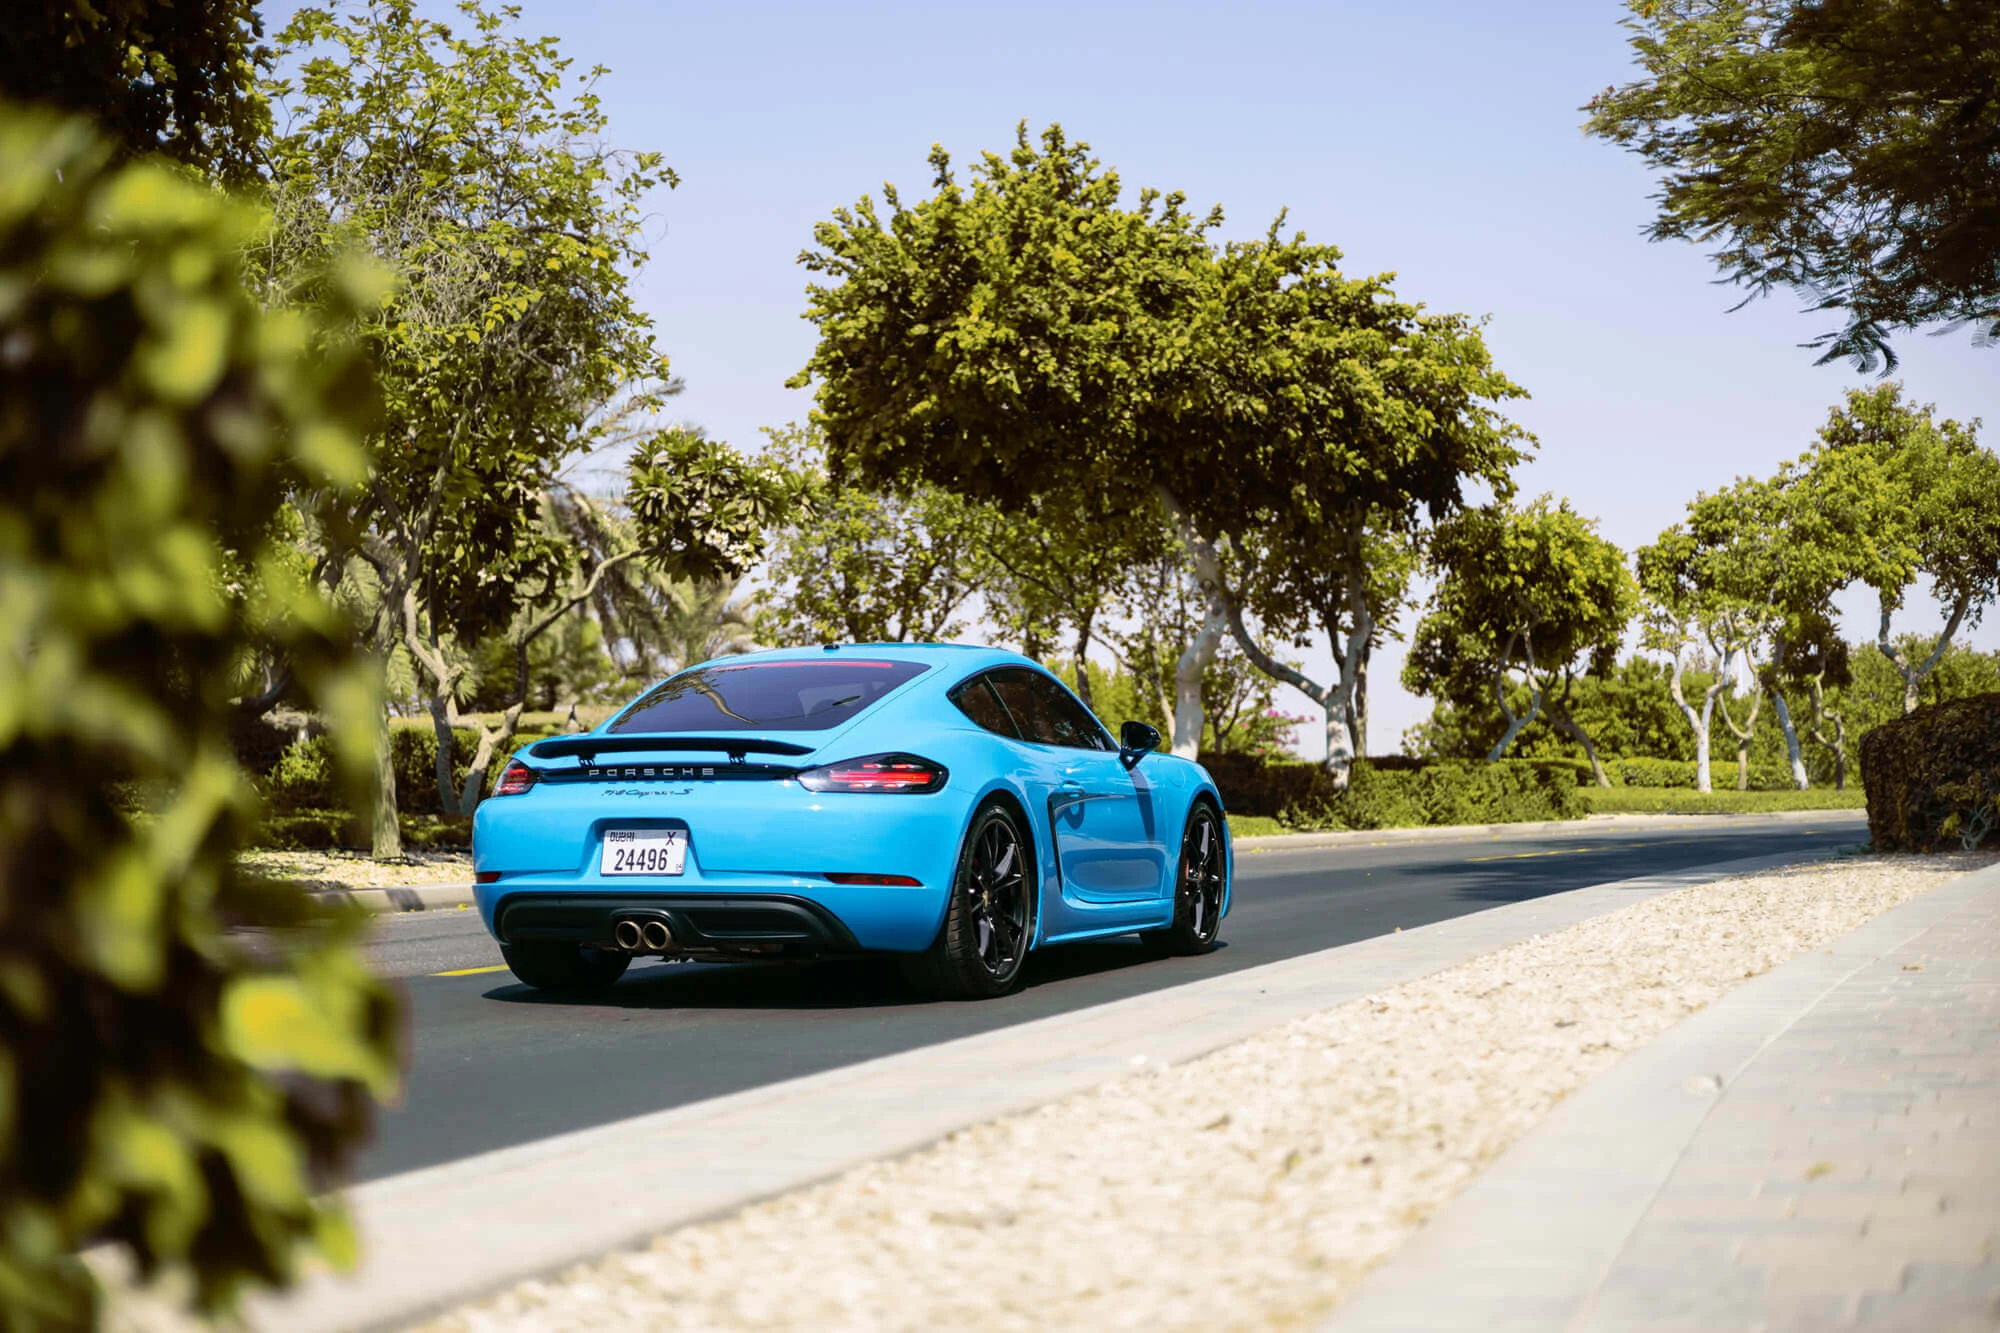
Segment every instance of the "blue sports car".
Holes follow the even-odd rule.
[[[1157,729],[1128,721],[1117,743],[1064,684],[1027,658],[997,648],[889,643],[775,651],[725,658],[689,668],[653,687],[592,732],[534,742],[512,758],[474,818],[477,905],[514,975],[531,986],[580,992],[610,986],[636,956],[748,961],[870,953],[899,956],[918,987],[935,996],[999,996],[1018,985],[1027,953],[1046,945],[1136,932],[1159,953],[1199,954],[1212,949],[1229,906],[1233,859],[1220,796],[1200,765],[1158,751]]]

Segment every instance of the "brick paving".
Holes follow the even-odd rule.
[[[1331,1322],[1334,1329],[1554,1328],[1629,1333],[1873,1329],[1933,1332],[2000,1329],[2000,864],[1961,878],[1868,924],[1833,949],[1803,957],[1744,987],[1602,1077],[1435,1220],[1428,1234],[1371,1277]]]

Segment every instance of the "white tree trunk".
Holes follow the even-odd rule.
[[[1214,661],[1228,622],[1226,606],[1219,591],[1211,591],[1204,620],[1194,639],[1178,658],[1175,673],[1175,695],[1173,713],[1172,754],[1191,759],[1197,756],[1205,722],[1202,687],[1205,671]]]
[[[1503,672],[1496,675],[1495,691],[1507,723],[1502,736],[1489,753],[1487,762],[1496,762],[1504,756],[1522,730],[1540,714],[1542,701],[1541,693],[1530,676],[1530,705],[1524,714],[1515,715],[1505,697],[1506,676]]]
[[[1336,790],[1345,791],[1350,783],[1352,766],[1355,755],[1353,737],[1348,724],[1349,701],[1342,697],[1346,689],[1327,695],[1323,708],[1327,760],[1326,764]]]
[[[1919,706],[1921,684],[1937,668],[1970,608],[1970,598],[1961,597],[1954,604],[1943,629],[1927,659],[1920,664],[1905,661],[1890,639],[1891,608],[1886,598],[1881,602],[1877,647],[1898,672],[1904,683],[1903,711],[1906,716]]]
[[[1774,689],[1771,693],[1776,714],[1786,746],[1792,779],[1797,790],[1808,790],[1811,784],[1803,761],[1800,743],[1788,705],[1782,693]]]
[[[1705,696],[1704,708],[1697,713],[1685,698],[1682,683],[1684,664],[1681,650],[1677,649],[1670,678],[1670,695],[1690,727],[1696,742],[1697,758],[1696,788],[1705,794],[1712,791],[1710,756],[1710,727],[1715,697],[1728,681],[1728,660]]]

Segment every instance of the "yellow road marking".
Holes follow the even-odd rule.
[[[1570,854],[1580,854],[1598,851],[1649,846],[1658,844],[1643,843],[1641,844],[1624,844],[1568,848],[1531,852],[1493,855],[1467,858],[1468,862],[1484,862],[1508,859],[1522,859]]]
[[[453,977],[486,974],[507,970],[507,964],[500,964],[441,972],[429,975],[435,977]]]

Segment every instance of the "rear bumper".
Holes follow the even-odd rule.
[[[833,912],[806,898],[788,895],[735,896],[647,893],[512,893],[498,902],[494,913],[495,935],[501,942],[554,941],[613,949],[613,923],[622,916],[664,921],[679,952],[751,958],[790,957],[862,952],[862,946]]]

